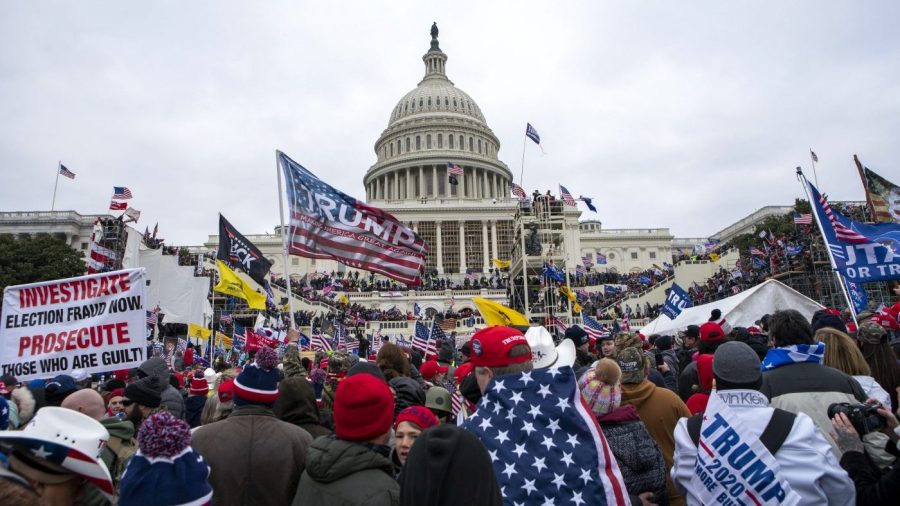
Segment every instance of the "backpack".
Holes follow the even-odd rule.
[[[111,436],[106,445],[107,449],[111,451],[114,457],[112,465],[109,470],[115,487],[117,489],[122,475],[130,460],[134,455],[138,448],[136,439],[132,438],[126,445],[121,438]]]
[[[760,441],[773,456],[776,454],[788,436],[792,429],[796,418],[796,414],[778,408],[774,408],[771,419],[759,437]],[[688,417],[687,424],[687,431],[695,447],[699,444],[703,413]]]

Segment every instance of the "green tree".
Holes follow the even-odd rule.
[[[36,237],[18,238],[8,235],[0,235],[0,291],[9,286],[78,276],[85,273],[85,266],[83,254],[73,249],[62,240],[48,235],[40,235]]]

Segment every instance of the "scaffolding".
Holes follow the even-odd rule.
[[[110,251],[114,254],[110,256],[102,255],[92,257],[92,261],[101,266],[97,270],[101,272],[107,272],[121,269],[127,241],[127,233],[126,226],[120,218],[105,217],[107,218],[98,218],[95,227],[95,231],[92,242]]]
[[[557,284],[549,279],[544,272],[545,266],[552,266],[565,274],[565,285],[569,284],[569,270],[565,239],[565,229],[573,221],[577,224],[577,210],[569,211],[562,201],[551,201],[544,197],[540,197],[531,202],[521,202],[514,220],[514,239],[511,253],[508,285],[510,289],[510,303],[512,308],[523,314],[533,323],[546,324],[553,316],[567,323],[572,321],[571,308],[566,297],[560,297]]]

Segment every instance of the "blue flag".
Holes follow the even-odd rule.
[[[679,286],[675,283],[673,283],[670,289],[662,310],[663,314],[667,315],[670,319],[674,320],[682,311],[684,309],[692,306],[690,298],[686,292]]]
[[[639,277],[639,282],[643,284],[648,284],[652,281],[651,280],[648,276],[645,276],[643,275]]]
[[[900,224],[887,223],[871,225],[851,220],[832,209],[814,185],[804,178],[812,201],[812,209],[816,214],[824,234],[824,239],[831,252],[837,269],[848,281],[861,282],[888,281],[900,278]]]
[[[575,374],[571,367],[549,368],[494,377],[474,413],[462,426],[477,436],[490,454],[497,480],[504,495],[504,504],[565,504],[598,505],[626,504],[628,492],[616,461],[596,420],[583,401],[576,384]]]
[[[560,270],[554,266],[549,264],[545,264],[543,270],[544,276],[548,277],[552,280],[558,282],[565,282],[565,273]]]
[[[619,291],[616,287],[615,287],[611,285],[604,285],[604,294],[607,295],[614,295],[620,292]]]
[[[538,133],[534,127],[529,123],[527,123],[526,132],[526,136],[540,146],[540,137]]]
[[[597,212],[597,211],[596,207],[592,205],[592,198],[581,196],[581,199],[589,209],[593,212]]]
[[[788,257],[792,257],[797,255],[801,253],[803,249],[803,247],[799,245],[795,246],[787,246],[785,250]]]
[[[859,283],[858,284],[845,279],[852,303],[853,302],[855,313],[860,313],[868,308],[868,296],[866,290]]]

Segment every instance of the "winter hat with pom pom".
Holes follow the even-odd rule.
[[[237,406],[249,404],[259,404],[272,406],[276,400],[279,393],[277,387],[279,376],[277,368],[278,359],[275,351],[268,347],[262,347],[257,353],[253,364],[246,366],[234,381],[234,401]]]
[[[583,397],[594,414],[600,416],[608,414],[618,408],[621,403],[621,383],[622,371],[616,362],[608,358],[604,358],[597,362],[596,366],[588,371],[579,378],[578,383]]]
[[[210,504],[213,492],[208,480],[210,468],[199,453],[190,446],[191,436],[189,425],[168,412],[160,412],[150,416],[143,423],[137,437],[139,450],[130,461],[122,477],[119,488],[119,504],[126,506],[166,506]]]

